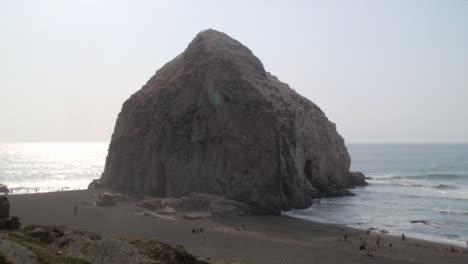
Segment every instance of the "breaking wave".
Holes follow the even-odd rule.
[[[442,214],[457,215],[467,215],[468,217],[468,211],[466,210],[460,210],[444,209],[434,209],[434,211]]]

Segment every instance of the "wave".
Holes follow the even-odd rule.
[[[367,189],[361,192],[380,194],[382,194],[395,195],[399,197],[417,198],[430,199],[440,199],[444,200],[461,201],[468,201],[468,195],[466,195],[466,193],[453,193],[449,193],[452,195],[441,194],[434,192],[435,193],[419,192],[412,192],[412,193],[384,190],[380,190],[376,191],[376,190]]]
[[[368,180],[368,183],[372,185],[388,185],[405,187],[424,188],[431,188],[441,190],[454,190],[459,189],[459,187],[454,185],[444,184],[438,184],[434,185],[430,184],[422,184],[419,182],[412,180],[407,180],[405,181],[404,179],[400,181],[390,181],[382,180],[376,179],[378,180]]]
[[[407,178],[421,179],[438,180],[449,180],[464,179],[468,179],[468,177],[467,175],[457,174],[425,174],[421,175],[407,176]]]
[[[468,217],[468,210],[460,210],[444,209],[433,209],[433,211],[443,214],[458,215],[467,215]]]
[[[449,180],[464,179],[468,180],[468,175],[460,174],[435,174],[431,173],[429,174],[424,174],[410,175],[412,174],[404,175],[392,174],[380,176],[371,176],[372,180],[389,180],[408,179],[419,179],[440,180]]]
[[[458,189],[459,189],[459,187],[450,185],[442,184],[437,184],[439,185],[431,186],[431,188],[443,190]]]

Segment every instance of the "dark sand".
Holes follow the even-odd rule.
[[[358,251],[360,233],[366,238],[365,232],[337,226],[318,223],[281,216],[234,216],[214,215],[208,219],[188,220],[169,220],[146,216],[128,214],[136,208],[135,202],[120,203],[115,207],[106,208],[83,204],[83,202],[91,203],[97,199],[92,194],[103,192],[102,190],[87,190],[40,194],[14,195],[9,196],[11,207],[11,215],[19,216],[23,226],[34,224],[45,225],[63,225],[74,229],[94,232],[106,237],[143,238],[155,238],[174,245],[181,244],[190,252],[203,257],[217,260],[242,259],[255,263],[265,264],[284,263],[292,264],[299,263],[438,263],[468,263],[468,248],[456,248],[460,253],[447,253],[449,246],[408,238],[404,241],[397,237],[380,234],[381,238],[380,248],[375,243],[377,233],[373,233],[367,238],[373,257],[366,256],[366,251]],[[192,228],[204,228],[204,234],[192,234]],[[236,231],[234,226],[246,226],[246,231]],[[342,241],[345,230],[349,233],[348,241]],[[78,215],[74,215],[72,208],[78,204]],[[393,245],[392,250],[387,246],[391,241]]]

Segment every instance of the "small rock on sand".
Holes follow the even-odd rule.
[[[208,218],[212,214],[208,212],[193,212],[191,213],[187,213],[183,214],[183,217],[186,219],[192,220],[195,219]]]
[[[175,214],[178,212],[172,207],[167,206],[165,207],[164,208],[157,211],[158,214],[165,215]]]

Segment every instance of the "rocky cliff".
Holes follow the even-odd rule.
[[[138,91],[125,102],[119,115],[111,141],[104,171],[101,180],[111,187],[124,191],[162,197],[177,197],[193,192],[202,192],[222,195],[275,213],[293,208],[304,208],[310,206],[313,198],[350,194],[343,188],[364,184],[349,172],[350,158],[342,137],[336,132],[336,127],[316,105],[300,95],[265,70],[260,60],[245,46],[223,33],[213,30],[207,30],[198,34],[184,52],[165,65]]]

